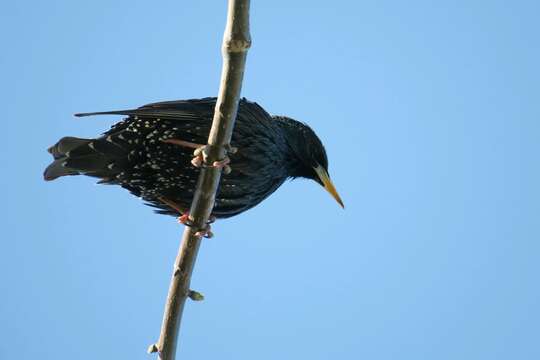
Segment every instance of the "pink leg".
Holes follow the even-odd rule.
[[[165,204],[175,210],[180,214],[181,214],[178,218],[178,222],[184,224],[188,223],[189,219],[189,212],[174,202],[165,198],[161,197],[157,198]]]
[[[203,145],[182,140],[178,139],[166,139],[161,141],[165,142],[163,143],[168,143],[185,147],[196,149],[201,147],[205,145]]]

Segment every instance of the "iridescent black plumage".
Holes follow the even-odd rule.
[[[168,139],[178,139],[199,144],[206,144],[211,125],[216,98],[175,101],[150,104],[134,110],[82,114],[78,116],[110,114],[129,116],[115,125],[101,137],[94,139],[84,139],[65,137],[49,149],[55,160],[46,168],[44,176],[47,181],[61,176],[82,174],[101,178],[100,183],[118,184],[158,208],[160,213],[178,215],[178,211],[165,204],[162,199],[166,199],[187,210],[191,203],[199,172],[190,162],[193,156],[193,149],[163,142]],[[213,216],[224,218],[238,214],[258,204],[277,189],[287,178],[304,177],[313,179],[323,185],[314,168],[319,166],[327,170],[328,163],[324,147],[313,131],[306,125],[286,117],[271,116],[257,104],[241,99],[231,144],[240,150],[235,154],[230,154],[232,172],[222,177],[213,212]]]

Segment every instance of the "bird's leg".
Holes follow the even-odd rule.
[[[159,197],[158,199],[165,204],[178,212],[181,215],[177,218],[178,222],[187,226],[193,226],[193,224],[189,217],[189,210],[182,207],[176,203],[163,197]],[[208,226],[208,231],[210,231],[210,224],[211,224],[216,221],[216,220],[215,216],[211,215],[206,223]]]
[[[176,203],[163,197],[158,197],[159,200],[168,206],[177,211],[180,215],[178,218],[178,222],[185,225],[189,225],[190,220],[189,219],[189,211]]]
[[[162,142],[172,144],[190,148],[197,149],[205,145],[199,144],[178,139],[174,139],[170,138],[172,139],[166,139],[162,140]]]

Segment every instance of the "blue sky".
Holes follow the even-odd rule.
[[[331,175],[347,206],[343,212],[315,182],[289,181],[258,208],[215,225],[216,237],[203,243],[191,286],[206,295],[206,301],[187,305],[181,336],[182,358],[287,359],[538,359],[540,239],[539,102],[540,64],[538,1],[406,1],[328,1],[279,1],[252,2],[252,44],[242,94],[264,106],[272,114],[285,114],[311,124],[328,148]],[[112,117],[75,119],[74,112],[129,108],[156,101],[217,95],[221,67],[220,46],[225,20],[226,2],[134,1],[21,1],[4,3],[1,16],[0,94],[3,101],[1,245],[0,258],[0,358],[30,359],[153,358],[144,351],[157,339],[172,266],[182,229],[171,217],[158,216],[121,188],[97,186],[91,178],[72,177],[45,184],[41,175],[50,158],[45,149],[64,135],[94,137],[119,119]]]

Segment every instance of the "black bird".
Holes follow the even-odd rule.
[[[158,213],[178,216],[186,213],[191,203],[200,169],[192,165],[193,149],[201,144],[206,144],[212,121],[216,98],[206,98],[153,103],[131,110],[76,114],[76,116],[105,115],[124,115],[128,117],[114,125],[100,137],[93,139],[65,137],[48,150],[55,159],[44,171],[44,180],[52,180],[65,175],[85,175],[101,178],[98,183],[119,185],[158,209]],[[219,219],[234,216],[255,206],[276,190],[286,179],[301,177],[312,179],[322,185],[343,208],[343,203],[329,177],[326,151],[316,134],[305,124],[284,116],[271,116],[258,104],[241,99],[231,143],[239,152],[230,155],[231,174],[223,175],[212,214]]]

